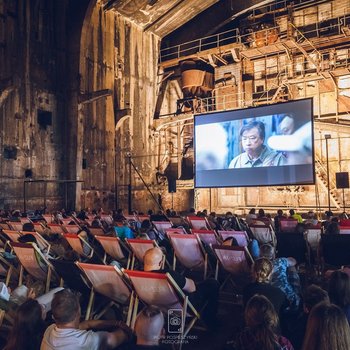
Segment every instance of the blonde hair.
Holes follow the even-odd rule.
[[[260,258],[255,261],[254,266],[254,270],[257,282],[262,283],[268,281],[273,269],[273,266],[270,260],[266,258]]]

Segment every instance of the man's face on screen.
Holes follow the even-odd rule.
[[[242,146],[245,151],[250,155],[256,156],[260,155],[260,154],[264,140],[260,137],[258,129],[255,127],[251,129],[244,131],[242,135]]]

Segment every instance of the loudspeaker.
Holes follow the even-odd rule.
[[[171,193],[176,193],[176,179],[174,179],[168,178],[168,192]]]
[[[339,172],[337,173],[336,174],[336,185],[337,189],[349,188],[349,173],[347,172]]]

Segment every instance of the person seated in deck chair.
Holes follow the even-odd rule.
[[[169,273],[179,287],[188,295],[190,300],[193,304],[199,310],[207,303],[202,312],[202,317],[205,323],[211,328],[215,326],[217,321],[216,316],[218,304],[219,283],[214,279],[207,279],[204,281],[196,284],[192,279],[186,277],[175,271],[162,269],[164,256],[163,252],[160,248],[156,247],[147,250],[144,256],[144,271],[152,272]]]
[[[165,349],[165,347],[161,346],[160,342],[163,337],[165,332],[164,327],[164,317],[161,311],[158,307],[152,306],[147,306],[138,314],[135,325],[134,330],[137,338],[136,345],[132,347],[132,350],[152,350],[159,349],[157,350]]]
[[[80,322],[81,312],[78,297],[69,290],[65,289],[56,293],[52,301],[51,310],[55,324],[50,325],[46,330],[41,345],[41,350],[58,350],[62,349],[87,350],[110,349],[114,349],[123,343],[127,341],[131,331],[123,322],[119,321],[91,320]],[[117,327],[119,328],[110,332],[104,331],[93,331],[88,329],[105,329]]]

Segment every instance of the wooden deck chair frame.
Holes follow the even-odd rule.
[[[122,270],[128,276],[135,291],[136,297],[131,324],[131,328],[134,328],[134,326],[138,310],[139,302],[140,301],[146,305],[154,305],[160,308],[163,312],[177,307],[181,307],[182,313],[182,320],[181,335],[185,338],[197,320],[200,320],[200,314],[189,300],[187,296],[176,283],[169,273],[146,272],[142,271]],[[152,298],[152,300],[147,300],[148,298],[141,292],[146,292],[146,286],[151,286],[151,290],[159,293]],[[167,283],[165,288],[161,288],[156,286],[152,286],[149,279],[161,280]],[[147,282],[144,285],[135,283],[137,278],[139,279],[143,278]],[[160,292],[168,293],[169,303],[166,303],[167,294],[163,294],[163,299],[159,295]],[[186,327],[186,318],[191,317],[191,318]]]
[[[127,269],[128,269],[131,262],[131,252],[128,246],[127,247],[119,237],[103,236],[95,236],[96,240],[100,243],[104,251],[103,263],[106,264],[107,255],[114,259],[118,261],[125,259],[127,259]],[[121,247],[125,248],[126,249],[128,253],[128,257],[126,257]]]
[[[186,268],[191,270],[195,270],[203,266],[203,278],[205,279],[207,275],[208,265],[208,256],[198,236],[194,235],[186,235],[172,234],[168,234],[170,241],[173,248],[174,253],[173,262],[173,270],[175,270],[177,260],[179,260],[182,265]],[[182,254],[182,252],[178,250],[176,244],[176,240],[186,240],[188,241],[192,240],[196,242],[197,246],[202,258],[200,262],[191,266],[184,261]]]
[[[91,259],[94,253],[94,249],[85,239],[78,235],[77,234],[65,233],[63,236],[74,251],[80,255],[78,256],[80,256],[87,259]],[[90,254],[88,255],[85,254],[83,250],[83,244],[86,244],[90,250]],[[81,247],[81,251],[80,252],[78,248],[77,250],[77,246],[73,244],[72,240],[79,240],[80,246],[78,247]]]
[[[43,234],[45,231],[45,227],[42,223],[36,222],[37,223],[33,223],[35,231],[39,233],[39,234]]]
[[[82,272],[83,276],[90,286],[91,290],[85,318],[87,320],[91,318],[96,292],[112,300],[111,302],[93,318],[98,319],[114,304],[117,304],[129,307],[126,316],[126,324],[130,327],[134,303],[135,299],[135,295],[128,280],[117,266],[92,264],[86,263],[76,262],[76,264]],[[97,285],[97,281],[93,279],[94,274],[98,274],[96,273],[109,272],[111,275],[108,281],[111,285],[116,279],[122,286],[123,290],[118,291],[114,290],[115,293],[113,295],[109,293],[113,288],[108,288],[106,292],[100,289],[102,287]],[[125,301],[118,299],[118,295],[124,295],[127,289],[128,293],[129,293]],[[103,283],[102,288],[107,286]]]
[[[10,243],[11,246],[20,262],[21,267],[20,268],[19,281],[18,286],[22,285],[23,279],[24,269],[29,274],[40,280],[46,281],[46,286],[45,291],[47,292],[49,291],[52,274],[53,268],[51,264],[42,253],[35,243],[30,244],[24,243],[25,244],[19,243]],[[32,249],[33,253],[33,257],[30,261],[35,261],[36,265],[30,267],[22,262],[28,261],[28,258],[24,259],[20,255],[18,249],[24,249],[22,248],[28,249]],[[38,262],[35,253],[39,255],[42,261],[46,264],[48,269],[47,272],[43,271]]]
[[[8,224],[13,231],[21,231],[23,228],[23,224],[20,222],[15,222],[9,221]]]
[[[52,233],[56,233],[61,234],[67,233],[66,232],[61,224],[49,223],[51,224],[47,224],[48,227]]]
[[[236,285],[233,280],[232,277],[234,276],[232,272],[226,267],[221,258],[217,252],[217,250],[232,251],[242,252],[246,258],[247,264],[250,262],[251,264],[255,263],[250,253],[247,248],[248,247],[227,246],[223,245],[212,245],[212,248],[217,259],[217,262],[215,272],[215,279],[218,280],[219,266],[221,265],[224,270],[230,274],[226,277],[220,288],[222,290],[226,284],[227,284],[230,280],[234,287],[236,287]]]
[[[52,214],[42,214],[43,219],[45,220],[47,224],[49,224],[53,223],[52,220],[53,222],[53,218]]]
[[[131,255],[131,261],[129,265],[129,267],[132,271],[134,268],[135,263],[135,259],[136,259],[143,264],[143,257],[142,260],[140,255],[134,248],[134,244],[148,244],[149,248],[145,250],[143,250],[143,255],[149,249],[151,249],[158,246],[157,242],[155,240],[151,240],[147,239],[148,240],[142,239],[126,239],[126,242],[129,247],[132,254]]]

